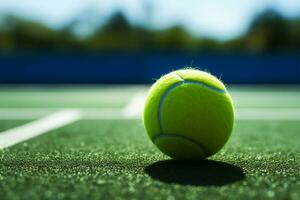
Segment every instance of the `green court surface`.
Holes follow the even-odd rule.
[[[136,94],[146,94],[147,86],[119,86],[53,87],[29,87],[25,88],[5,87],[0,88],[0,138],[9,131],[40,119],[60,110],[69,109],[84,111],[89,114],[84,115],[79,119],[58,128],[50,130],[38,136],[9,147],[0,150],[0,199],[138,199],[291,199],[295,200],[300,199],[300,150],[299,146],[300,138],[300,87],[228,87],[235,104],[237,116],[233,133],[229,141],[221,151],[207,160],[196,162],[183,162],[171,160],[158,151],[147,137],[139,114],[138,103],[135,99]],[[137,115],[130,115],[132,111]]]

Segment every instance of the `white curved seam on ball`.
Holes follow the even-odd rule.
[[[225,94],[226,92],[226,90],[224,90],[211,86],[199,81],[186,80],[182,79],[182,77],[177,74],[176,75],[180,77],[181,81],[179,82],[177,82],[172,85],[166,90],[162,96],[162,97],[159,104],[158,114],[158,118],[160,130],[161,133],[164,133],[162,124],[161,113],[162,107],[165,100],[168,94],[172,91],[178,86],[185,84],[194,84],[199,85],[206,88],[218,93]]]
[[[183,84],[187,84],[189,83],[198,85],[206,87],[208,89],[215,91],[215,92],[223,94],[226,93],[226,90],[220,89],[216,87],[214,87],[205,83],[200,81],[192,80],[185,79],[180,75],[176,73],[174,75],[178,76],[181,81],[185,83]]]
[[[178,77],[181,81],[184,81],[184,79],[183,76],[182,78],[180,74],[176,73],[173,74]]]
[[[181,135],[173,134],[165,134],[161,133],[161,134],[156,135],[153,140],[153,141],[155,144],[157,140],[161,138],[166,138],[168,137],[175,138],[183,140],[185,140],[194,144],[195,145],[203,152],[204,156],[207,156],[208,154],[208,153],[204,147],[203,145],[196,141],[192,139]]]

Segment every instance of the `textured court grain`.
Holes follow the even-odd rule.
[[[44,134],[0,151],[0,182],[1,200],[34,199],[205,199],[290,199],[295,200],[299,199],[300,177],[299,173],[300,163],[299,151],[300,131],[299,121],[297,120],[251,119],[238,120],[235,125],[232,137],[222,151],[203,163],[179,163],[170,161],[158,151],[146,136],[141,120],[129,119],[123,119],[103,120],[103,113],[117,115],[141,89],[140,87],[129,88],[128,92],[122,100],[109,101],[119,94],[120,99],[126,92],[126,87],[112,91],[114,97],[107,96],[104,105],[99,105],[98,110],[104,112],[100,114],[93,108],[99,103],[95,100],[91,110],[91,101],[77,103],[73,100],[72,108],[84,108],[90,117],[94,116],[92,120],[82,120],[48,132]],[[299,94],[298,88],[261,88],[231,88],[230,92],[235,100],[236,107],[244,112],[264,112],[269,109],[275,114],[281,113],[289,118],[297,114],[300,107]],[[0,130],[4,131],[24,125],[34,120],[28,119],[15,120],[3,119],[0,123]],[[19,97],[10,101],[2,101],[1,107],[6,109],[15,108],[16,103],[24,109],[31,109],[31,103],[27,100],[21,104],[17,103],[21,101]],[[106,87],[87,90],[98,94],[98,98],[109,94]],[[64,99],[61,105],[57,98],[54,103],[51,99],[51,108],[63,108],[68,99]],[[41,92],[34,88],[33,92],[37,101],[39,94],[47,95],[47,88]],[[17,92],[14,88],[6,89],[6,95]],[[36,102],[44,107],[48,109],[44,102]],[[36,112],[35,116],[45,114]],[[14,96],[5,98],[11,100]],[[82,93],[87,95],[86,91]]]

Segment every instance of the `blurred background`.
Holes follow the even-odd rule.
[[[173,70],[188,66],[206,70],[217,76],[227,83],[242,84],[300,84],[300,0],[210,0],[166,0],[162,1],[156,0],[45,0],[41,1],[31,0],[1,0],[0,8],[0,83],[7,84],[74,84],[94,84],[101,83],[110,84],[151,83],[163,74]]]

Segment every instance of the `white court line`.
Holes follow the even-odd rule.
[[[236,117],[235,115],[236,120],[300,120],[300,108],[238,108],[235,113]]]
[[[300,120],[300,108],[239,108],[235,109],[235,120],[290,120]],[[143,108],[146,97],[146,93],[144,92],[138,92],[132,99],[122,112],[122,115],[118,118],[116,119],[138,119],[142,117]],[[97,114],[93,116],[97,117]]]
[[[82,118],[86,118],[86,119],[95,117],[102,118],[100,117],[105,118],[105,114],[109,119],[109,116],[113,116],[113,118],[117,118],[116,117],[121,115],[122,108],[0,108],[0,120],[32,120],[41,118],[58,111],[67,109],[70,110],[77,110],[81,112],[82,116]]]
[[[235,119],[238,120],[293,120],[300,120],[300,108],[237,108],[235,111]],[[117,108],[106,108],[108,109],[100,108],[79,109],[81,108],[74,109],[81,112],[81,119],[92,120],[130,120],[141,119],[142,115],[143,103],[138,103],[142,106],[135,106],[129,107],[130,104],[123,109]],[[33,120],[38,119],[47,115],[54,112],[47,111],[42,108],[40,110],[36,108],[32,109],[28,108],[20,111],[5,109],[5,112],[0,108],[0,120]],[[134,108],[131,110],[128,108]]]
[[[89,120],[123,120],[132,118],[130,116],[128,117],[124,115],[123,114],[123,109],[119,108],[113,109],[99,109],[95,108],[97,109],[88,109],[90,110],[85,109],[81,110],[82,115],[82,119]]]
[[[238,120],[300,120],[300,108],[239,108],[235,110],[235,119]],[[82,119],[91,120],[122,120],[137,119],[141,118],[143,106],[138,106],[129,112],[128,107],[122,109],[118,108],[106,109],[101,109],[97,108],[93,109],[81,109],[79,108],[75,110],[81,111]],[[29,109],[18,111],[12,110],[11,112],[7,108],[4,113],[0,108],[0,120],[31,120],[38,119],[47,115],[52,112],[46,111],[43,108],[39,110],[35,108],[33,110]]]
[[[58,108],[0,108],[0,119],[3,120],[26,120],[38,119],[54,112],[61,110],[61,107],[60,109]]]
[[[117,108],[101,108],[65,109],[49,115],[48,114],[62,108],[0,108],[0,119],[34,119],[42,117],[43,118],[9,130],[0,133],[0,149],[6,148],[45,133],[54,129],[62,127],[81,119],[98,120],[120,120],[141,119],[145,98],[146,97],[144,92],[138,92],[132,99],[123,109]],[[237,108],[235,111],[235,119],[238,120],[300,120],[300,108]]]
[[[80,119],[81,118],[80,111],[76,110],[62,110],[38,120],[31,122],[26,124],[0,133],[0,149],[6,148],[19,143],[35,137],[39,135],[43,134],[54,129],[62,127],[66,125],[74,122]]]
[[[287,109],[285,108],[281,109],[275,108],[277,109],[273,109],[251,108],[246,108],[244,109],[240,108],[235,110],[235,120],[242,121],[247,120],[245,121],[262,120],[266,120],[273,121],[271,120],[285,121],[289,120],[292,121],[296,121],[300,120],[300,108],[292,109]],[[116,111],[117,112],[111,112],[107,113],[95,110],[87,113],[83,111],[83,118],[81,119],[94,120],[128,120],[133,119],[131,120],[141,119],[142,117],[141,111],[139,109],[135,109],[140,112],[135,112],[135,114],[124,114],[124,110],[120,112]]]
[[[132,119],[140,118],[142,115],[144,104],[146,98],[146,94],[143,90],[143,92],[138,92],[131,100],[127,105],[122,111],[122,116],[125,118],[134,118]]]
[[[57,128],[62,127],[66,125],[74,122],[84,117],[90,119],[106,119],[111,120],[116,119],[133,119],[138,118],[141,114],[143,106],[145,95],[144,93],[137,93],[132,100],[128,103],[126,107],[122,109],[102,109],[99,113],[99,110],[90,109],[89,111],[81,112],[78,110],[63,110],[50,115],[43,118],[26,124],[0,133],[0,149],[6,148],[27,140],[35,137]],[[27,108],[26,109],[10,108],[12,109],[5,108],[7,109],[1,109],[0,112],[1,119],[7,119],[12,118],[16,119],[17,115],[22,119],[30,117],[38,117],[52,110],[48,109],[33,109],[31,110]],[[31,115],[28,115],[29,111]]]

